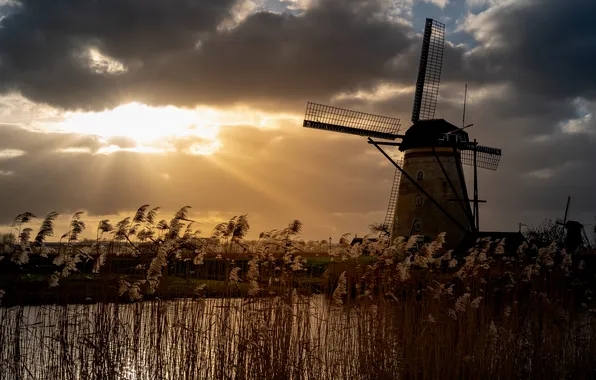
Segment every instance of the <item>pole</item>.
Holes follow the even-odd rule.
[[[460,198],[458,193],[454,186],[439,157],[434,147],[432,147],[435,158],[441,169],[456,198],[456,200],[461,206],[464,213],[467,217],[469,222],[473,226],[475,222],[474,221],[473,216],[469,214],[469,204],[466,206]]]
[[[462,125],[462,129],[466,128],[465,127],[465,119],[466,111],[467,93],[467,84],[465,84],[464,102],[463,108]]]
[[[477,141],[478,140],[474,139],[474,152],[473,156],[474,176],[474,213],[476,225],[476,230],[479,231],[479,222],[478,191],[477,168]]]

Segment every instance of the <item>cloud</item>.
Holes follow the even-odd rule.
[[[228,107],[237,104],[300,115],[306,101],[330,102],[336,105],[400,118],[408,128],[420,49],[420,32],[399,18],[408,18],[413,2],[338,0],[295,2],[292,12],[266,12],[257,3],[225,1],[197,2],[178,0],[174,4],[156,1],[83,2],[72,0],[50,7],[44,2],[30,0],[3,20],[0,32],[0,92],[19,92],[36,103],[69,109],[101,110],[132,101],[156,105]],[[280,128],[269,129],[246,122],[223,123],[217,139],[222,144],[214,150],[212,140],[190,135],[170,141],[175,149],[158,155],[135,154],[131,141],[115,133],[110,136],[114,153],[105,156],[106,142],[71,128],[67,134],[30,132],[11,126],[0,127],[0,151],[20,149],[28,154],[0,161],[0,170],[14,174],[0,176],[2,196],[13,200],[1,215],[6,220],[25,210],[75,210],[82,207],[95,214],[115,214],[148,202],[173,210],[187,203],[198,210],[229,215],[248,211],[262,229],[277,227],[296,217],[302,219],[318,238],[335,231],[359,231],[370,222],[383,220],[393,169],[360,138],[302,129],[293,119]],[[552,0],[474,1],[460,29],[477,40],[473,48],[447,43],[437,116],[460,124],[464,84],[469,85],[466,121],[475,125],[468,132],[482,144],[504,149],[498,172],[480,172],[481,197],[489,201],[481,206],[483,229],[515,229],[520,219],[530,224],[559,211],[568,195],[573,195],[575,210],[595,211],[596,156],[594,152],[596,80],[590,63],[596,61],[591,14],[596,13],[596,3],[590,0],[564,2]]]
[[[115,92],[114,97],[123,98],[125,89],[122,76],[112,76],[90,70],[85,59],[80,58],[91,48],[131,69],[141,66],[150,60],[161,59],[194,45],[203,33],[213,30],[223,20],[229,16],[230,0],[208,0],[199,2],[187,0],[164,1],[156,0],[143,1],[141,6],[134,0],[114,0],[91,2],[72,0],[62,1],[58,4],[43,1],[23,0],[21,6],[14,8],[2,22],[0,34],[0,56],[2,63],[0,82],[4,91],[18,90],[34,100],[62,106],[91,106],[101,107],[114,103],[108,94]]]
[[[4,150],[0,150],[0,159],[9,159],[21,156],[27,153],[23,151],[18,149],[2,149]]]
[[[93,152],[97,151],[102,145],[97,136],[87,135],[82,135],[71,133],[36,133],[15,125],[6,125],[0,124],[0,158],[3,154],[7,158],[11,158],[11,162],[19,158],[32,155],[36,156],[52,152],[58,149],[79,148],[88,149]]]
[[[198,104],[216,105],[242,103],[271,108],[301,106],[306,98],[327,98],[340,91],[369,86],[391,77],[390,61],[412,49],[414,42],[408,26],[392,22],[385,17],[385,11],[390,5],[384,1],[328,0],[318,2],[299,16],[262,11],[254,13],[247,12],[232,29],[218,29],[221,23],[232,18],[238,4],[230,0],[204,1],[177,0],[173,3],[153,0],[141,4],[134,0],[91,2],[72,0],[62,1],[59,6],[33,0],[22,0],[23,6],[16,9],[3,20],[0,31],[1,91],[18,91],[31,100],[69,109],[102,109],[133,100],[154,105],[194,106]]]
[[[466,0],[466,6],[474,10],[479,8],[483,8],[493,6],[508,0]]]
[[[285,4],[288,10],[297,10],[304,11],[313,6],[313,0],[280,0],[280,3]]]
[[[596,76],[593,75],[592,63],[596,58],[596,41],[593,37],[594,29],[591,23],[591,15],[596,12],[596,3],[590,0],[578,0],[571,3],[552,0],[523,0],[502,2],[477,15],[470,15],[467,20],[465,30],[472,33],[484,46],[471,55],[471,66],[485,76],[488,81],[506,80],[515,84],[518,90],[531,94],[537,94],[546,99],[562,99],[573,97],[596,98]]]
[[[424,2],[433,4],[442,9],[443,8],[444,8],[451,2],[448,0],[423,0]]]
[[[563,124],[561,128],[565,133],[574,134],[596,134],[596,122],[592,113],[590,113],[579,118],[570,120]]]
[[[133,148],[137,145],[136,141],[131,138],[122,136],[113,136],[115,137],[110,137],[107,141],[108,146],[109,145],[113,145],[117,146],[121,148]]]

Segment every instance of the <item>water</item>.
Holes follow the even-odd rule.
[[[366,296],[348,308],[333,306],[323,296],[301,297],[289,295],[285,298],[243,299],[189,299],[117,304],[31,306],[0,308],[0,379],[127,379],[380,379],[393,379],[407,376],[436,378],[449,371],[451,378],[459,378],[461,368],[469,368],[471,377],[481,378],[542,377],[529,374],[554,374],[558,379],[592,370],[595,336],[593,321],[586,316],[567,322],[544,317],[538,326],[536,316],[510,318],[491,332],[492,317],[483,322],[480,318],[492,309],[471,309],[461,312],[455,320],[439,309],[437,302],[370,302]],[[437,320],[430,323],[426,318],[431,312]]]
[[[6,308],[0,308],[0,379],[211,379],[234,378],[334,378],[355,375],[361,370],[364,355],[370,356],[375,347],[361,343],[364,336],[371,338],[383,332],[375,308],[362,308],[348,312],[341,308],[331,306],[324,297],[301,298],[176,300],[143,302],[132,304],[115,304],[31,306]]]

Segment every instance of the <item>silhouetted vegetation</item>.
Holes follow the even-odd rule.
[[[2,277],[15,276],[18,285],[2,290],[4,306],[0,308],[0,378],[170,379],[225,378],[253,379],[336,378],[374,379],[499,378],[592,378],[596,357],[596,340],[593,301],[594,282],[593,257],[571,255],[555,242],[542,246],[525,243],[512,253],[506,253],[504,240],[481,239],[463,256],[443,249],[444,235],[429,244],[417,245],[415,237],[393,241],[363,238],[362,244],[350,244],[347,235],[331,246],[326,242],[305,242],[300,239],[301,223],[295,220],[284,228],[265,232],[255,241],[245,240],[250,225],[244,215],[217,226],[209,238],[199,237],[185,207],[168,220],[157,220],[157,210],[143,205],[136,214],[117,223],[102,221],[92,242],[79,239],[86,226],[78,212],[72,219],[69,230],[54,245],[46,241],[53,233],[54,214],[48,215],[35,239],[26,225],[35,216],[23,213],[15,219],[13,234],[2,238],[3,265],[23,269],[21,274],[2,273]],[[19,285],[54,290],[68,287],[65,296],[91,282],[104,285],[83,303],[26,307]]]
[[[548,217],[539,224],[534,226],[529,226],[524,232],[524,234],[528,240],[533,244],[535,244],[540,247],[548,246],[553,242],[562,240],[564,235],[564,227],[560,225],[556,224],[557,223]]]

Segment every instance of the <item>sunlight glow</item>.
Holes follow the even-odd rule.
[[[90,154],[93,152],[90,148],[82,147],[69,147],[67,148],[63,148],[55,150],[60,153],[66,153],[79,154],[83,153]]]
[[[5,150],[0,150],[0,159],[6,159],[15,158],[23,155],[27,153],[23,151],[18,149],[3,149]]]
[[[300,125],[298,116],[283,114],[270,114],[241,107],[221,110],[208,107],[197,107],[193,109],[185,109],[172,106],[154,107],[134,102],[100,112],[66,112],[61,120],[37,124],[36,130],[46,132],[75,133],[73,134],[96,136],[103,145],[95,154],[108,154],[120,151],[144,153],[166,153],[179,151],[179,141],[186,141],[185,153],[195,155],[211,155],[219,151],[224,145],[219,138],[221,128],[232,128],[236,126],[254,126],[265,129],[277,129],[287,125]],[[78,148],[68,148],[62,153],[88,153]],[[132,140],[132,144],[122,145],[116,141]]]
[[[259,5],[255,2],[251,0],[237,1],[230,11],[230,17],[224,20],[217,28],[220,31],[228,31],[233,29],[242,23],[245,19],[259,10]]]
[[[104,55],[98,50],[94,48],[92,48],[87,51],[86,58],[87,63],[92,71],[98,74],[117,74],[127,72],[128,70],[123,64],[111,58]]]
[[[70,112],[65,115],[66,121],[55,126],[62,131],[96,135],[104,138],[115,137],[129,137],[139,144],[150,143],[167,137],[196,137],[213,140],[217,137],[219,126],[214,124],[212,118],[208,113],[179,109],[172,106],[156,108],[137,103],[130,103],[107,111],[95,113],[74,113]]]
[[[388,100],[394,97],[413,94],[415,90],[415,86],[410,86],[402,87],[390,84],[382,84],[371,90],[359,90],[351,92],[344,92],[332,98],[332,101],[351,100],[358,100],[375,101]]]
[[[219,141],[213,141],[213,142],[206,144],[196,143],[192,145],[189,149],[189,153],[195,155],[210,155],[218,151],[222,145]]]
[[[166,152],[167,150],[152,147],[144,146],[139,146],[130,148],[123,148],[116,145],[109,145],[109,146],[98,149],[97,154],[110,154],[116,152],[122,151],[127,152],[141,153],[152,154],[158,154]]]

